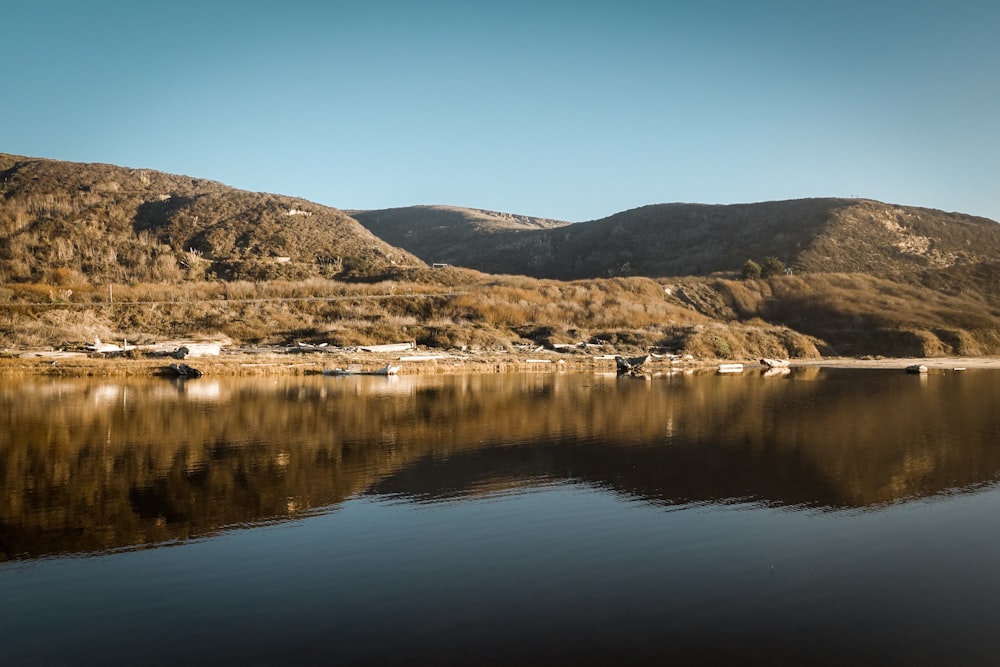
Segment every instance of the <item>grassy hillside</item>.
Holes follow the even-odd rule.
[[[598,348],[570,350],[575,353],[642,352],[655,348],[708,358],[753,359],[764,356],[806,358],[828,355],[944,356],[1000,354],[1000,307],[977,296],[954,295],[859,274],[807,274],[752,281],[689,277],[662,283],[639,277],[562,282],[513,276],[492,276],[459,269],[398,271],[388,279],[370,283],[312,279],[305,281],[226,281],[115,285],[113,304],[105,291],[84,286],[58,288],[42,284],[16,284],[0,287],[0,347],[66,346],[95,339],[140,342],[218,333],[245,345],[305,342],[345,346],[412,340],[429,347],[448,349],[509,350],[515,343],[550,347],[587,342]]]
[[[953,213],[853,199],[806,199],[736,205],[658,204],[627,211],[600,220],[541,230],[502,230],[488,235],[463,233],[463,243],[454,245],[453,263],[491,273],[509,273],[568,280],[586,278],[637,275],[656,277],[738,272],[746,260],[775,256],[796,272],[856,272],[894,280],[919,283],[935,289],[957,292],[967,290],[999,295],[1000,226],[991,220]],[[403,247],[409,247],[405,236],[395,240]]]
[[[201,280],[207,278],[260,280],[323,277],[361,278],[378,274],[392,266],[423,265],[415,256],[386,244],[341,211],[290,197],[237,190],[212,181],[100,164],[80,164],[0,154],[0,282],[44,282],[59,284]]]
[[[834,207],[848,205],[850,200],[819,199],[730,206],[715,206],[692,204],[663,204],[647,206],[619,213],[604,219],[545,229],[491,229],[489,234],[462,227],[462,243],[455,245],[454,263],[490,273],[510,273],[565,280],[626,275],[666,276],[675,275],[705,275],[719,271],[736,270],[748,257],[768,255],[790,256],[805,247],[822,228]],[[414,251],[415,238],[394,237],[400,246]],[[441,229],[442,245],[448,243],[445,229]]]
[[[869,354],[892,356],[1000,355],[1000,302],[974,294],[949,294],[918,285],[902,283],[859,273],[816,273],[773,277],[765,280],[687,279],[675,286],[676,294],[704,314],[731,322],[768,322],[772,326],[780,325],[822,342],[821,351],[828,355],[859,356]]]
[[[471,243],[505,232],[517,232],[549,229],[563,227],[571,223],[526,216],[450,206],[414,206],[398,208],[363,211],[346,211],[369,230],[387,242],[405,249],[429,263],[455,263],[466,265],[467,246]]]
[[[42,284],[13,284],[0,288],[0,347],[70,346],[95,339],[149,342],[170,338],[223,334],[240,344],[323,343],[340,346],[410,341],[432,348],[489,351],[511,350],[516,344],[550,348],[587,342],[597,347],[566,349],[569,354],[645,352],[655,348],[711,358],[818,357],[823,343],[786,327],[757,320],[744,323],[719,321],[666,292],[661,285],[647,278],[620,278],[565,282],[510,276],[492,276],[459,269],[400,270],[389,279],[370,283],[313,279],[305,281],[223,281],[116,285],[113,303],[106,292],[83,286],[62,289]]]
[[[826,272],[859,273],[909,284],[918,284],[951,294],[974,293],[1000,298],[1000,225],[989,219],[923,208],[898,206],[867,200],[859,200],[834,211],[826,225],[806,248],[789,258],[799,272]]]

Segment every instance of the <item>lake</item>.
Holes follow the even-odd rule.
[[[782,375],[681,373],[638,379],[601,374],[545,373],[459,376],[202,378],[185,382],[144,378],[0,378],[0,665],[546,665],[550,664],[985,665],[1000,661],[1000,372],[984,370],[907,375],[901,371],[798,368]]]

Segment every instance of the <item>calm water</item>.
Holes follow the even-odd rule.
[[[983,665],[1000,663],[1000,373],[987,371],[909,376],[899,371],[804,371],[778,376],[671,375],[642,380],[580,374],[381,378],[375,377],[161,380],[0,380],[0,665],[696,664]]]

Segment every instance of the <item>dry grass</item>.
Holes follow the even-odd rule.
[[[114,337],[137,340],[208,333],[224,334],[241,343],[264,344],[285,343],[297,340],[349,345],[411,340],[438,347],[508,346],[519,340],[552,343],[614,338],[619,344],[642,347],[663,341],[675,327],[707,322],[705,317],[668,299],[661,287],[649,279],[621,279],[562,283],[517,277],[483,277],[459,290],[436,285],[393,280],[375,283],[346,283],[328,280],[252,282],[113,285],[98,289],[88,285],[65,287],[48,283],[9,284],[1,289],[7,303],[0,311],[0,341],[7,346],[39,346]]]
[[[758,318],[783,325],[826,342],[831,352],[850,355],[879,354],[890,356],[931,356],[997,354],[1000,350],[996,342],[1000,334],[1000,307],[994,302],[973,294],[950,294],[861,274],[807,274],[796,276],[781,276],[762,281],[718,281],[716,288],[730,307],[743,319]]]
[[[687,339],[685,347],[686,352],[700,358],[739,359],[757,359],[762,357],[808,359],[821,358],[822,342],[786,328],[769,326],[729,324],[700,327]]]
[[[104,339],[127,339],[138,342],[216,333],[243,344],[282,344],[300,341],[345,346],[410,341],[437,348],[509,349],[517,342],[550,347],[560,344],[592,343],[607,351],[630,352],[657,348],[709,357],[741,359],[763,356],[814,358],[817,354],[915,356],[1000,354],[1000,313],[995,306],[975,297],[955,296],[856,274],[814,274],[749,281],[683,279],[671,282],[671,291],[645,277],[566,282],[460,272],[450,278],[432,271],[439,281],[430,283],[395,279],[368,283],[351,283],[315,278],[304,281],[151,283],[102,286],[51,282],[0,286],[0,344],[7,347],[50,346]]]

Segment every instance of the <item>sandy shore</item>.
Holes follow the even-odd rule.
[[[359,352],[289,353],[260,353],[234,349],[219,356],[189,357],[183,361],[208,375],[223,376],[258,375],[310,375],[341,367],[368,373],[389,363],[401,366],[400,374],[424,374],[584,371],[614,372],[615,359],[585,354],[569,354],[552,351],[539,351],[527,353],[462,353],[427,350],[405,355]],[[170,364],[179,362],[168,357],[125,356],[109,357],[86,353],[37,350],[33,351],[7,352],[0,360],[0,375],[101,376],[152,376],[166,373]],[[950,357],[946,358],[848,358],[792,359],[789,366],[807,368],[905,369],[916,364],[940,370],[1000,368],[1000,357]],[[649,372],[656,373],[671,369],[713,369],[720,363],[734,363],[734,360],[697,359],[680,362],[653,358],[646,367]],[[761,367],[758,359],[740,361],[748,370]]]
[[[941,370],[1000,368],[1000,358],[994,357],[945,357],[939,358],[829,358],[810,360],[792,360],[789,366],[796,367],[858,368],[903,369],[916,365],[922,365],[930,369],[943,369]]]
[[[24,351],[0,357],[0,375],[101,376],[151,376],[168,374],[170,364],[185,363],[210,376],[309,375],[335,369],[370,372],[389,364],[400,366],[399,374],[501,373],[506,372],[548,372],[562,370],[615,370],[614,359],[597,359],[591,355],[578,355],[544,352],[529,355],[493,353],[487,354],[450,353],[439,351],[423,351],[406,355],[364,352],[282,353],[260,353],[245,351],[228,351],[218,356],[189,357],[181,361],[172,358],[122,355],[110,356],[77,352]]]

